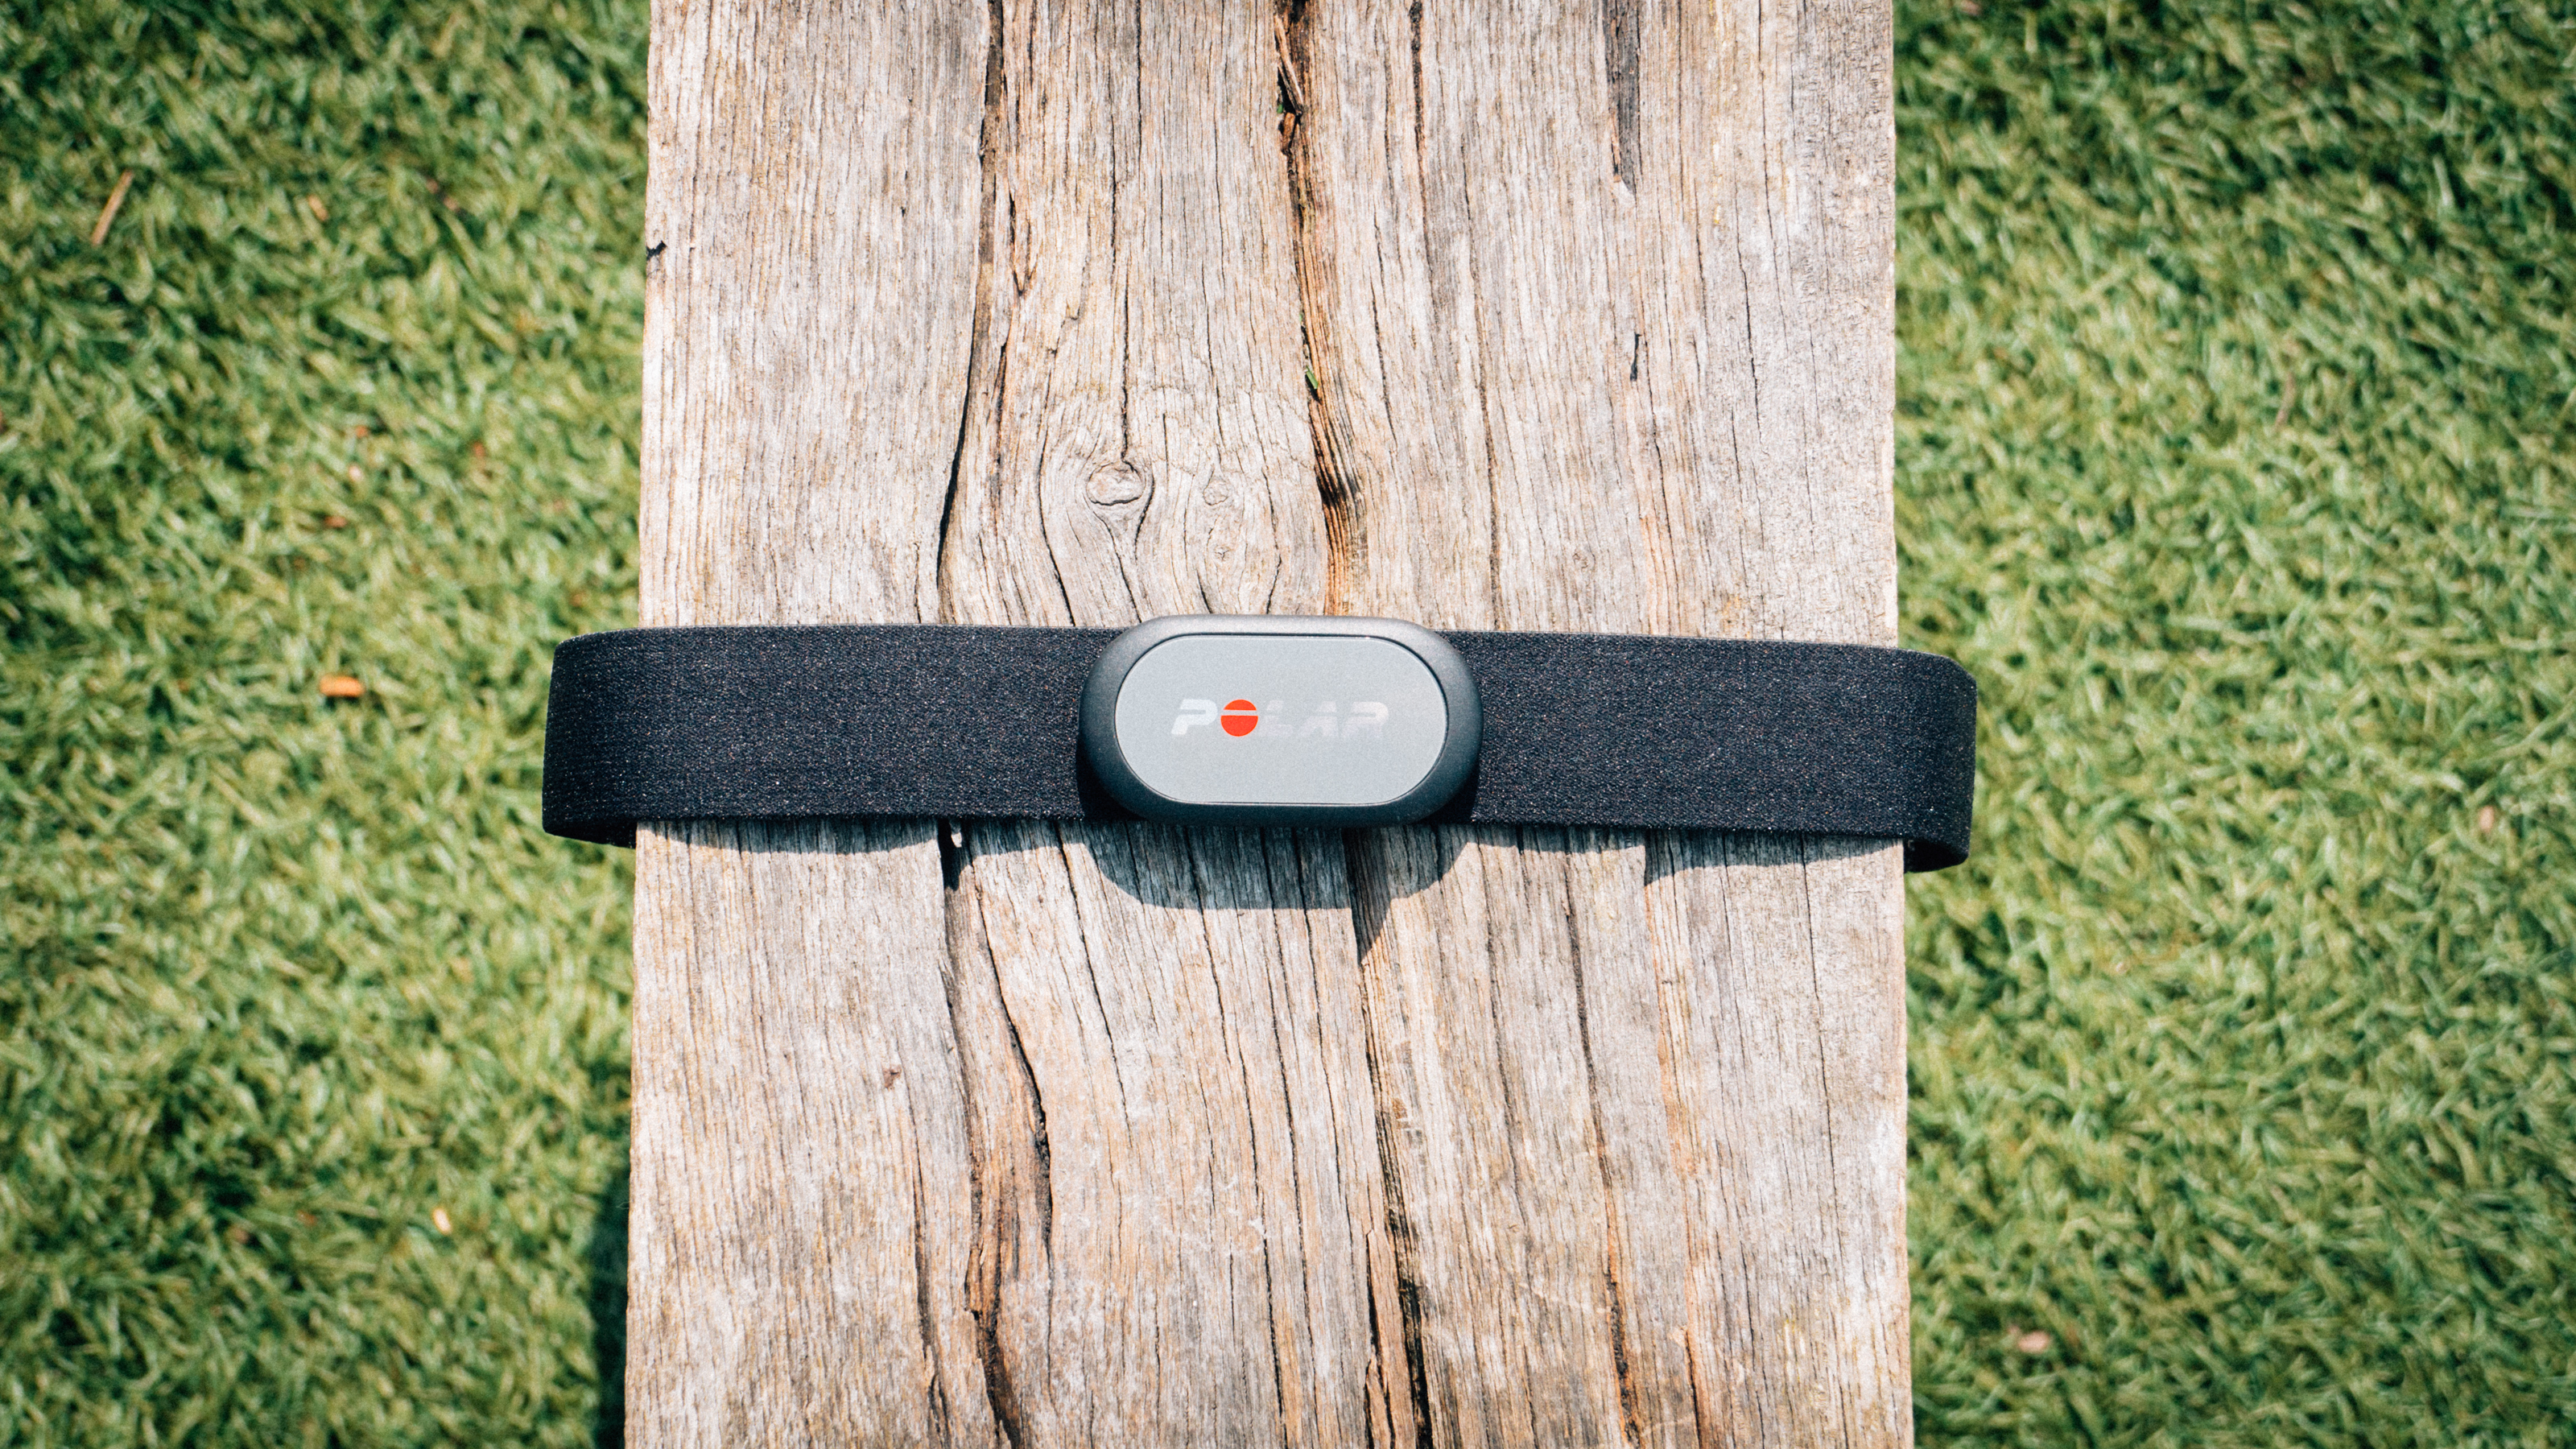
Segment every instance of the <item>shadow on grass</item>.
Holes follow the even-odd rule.
[[[599,1392],[594,1440],[599,1449],[622,1449],[624,1441],[624,1393],[627,1286],[629,1173],[621,1167],[601,1192],[588,1249],[589,1271],[588,1301],[593,1321],[593,1348]]]

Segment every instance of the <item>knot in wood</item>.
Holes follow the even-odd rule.
[[[1093,473],[1086,484],[1086,496],[1093,506],[1103,508],[1115,508],[1137,503],[1147,498],[1151,491],[1151,483],[1145,473],[1130,462],[1122,460],[1102,467]]]

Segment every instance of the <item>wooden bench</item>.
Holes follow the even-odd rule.
[[[1714,835],[1453,827],[1306,833],[926,822],[647,827],[638,854],[628,1430],[638,1444],[1900,1444],[1909,1441],[1901,874],[1896,846]],[[646,624],[862,621],[1111,626],[1174,612],[1379,613],[1443,627],[1631,631],[1894,643],[1891,16],[1886,0],[1561,5],[1448,0],[1134,0],[1114,5],[653,0],[641,609]]]

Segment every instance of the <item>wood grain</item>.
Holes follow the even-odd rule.
[[[1902,1009],[1896,851],[1847,843],[1559,831],[1234,832],[1150,827],[739,824],[647,828],[639,845],[629,1426],[639,1443],[1903,1443],[1906,1414]],[[1179,0],[842,8],[655,0],[643,562],[647,623],[868,620],[1110,625],[1170,612],[1389,612],[1453,627],[1588,628],[1882,641],[1892,639],[1889,18],[1882,4],[1701,8]]]
[[[941,858],[928,822],[795,828],[747,824],[638,829],[627,1429],[637,1444],[990,1443],[995,1429],[967,1289],[975,1194],[960,1059],[945,988]],[[934,620],[938,535],[968,369],[983,179],[978,146],[990,37],[982,10],[663,3],[652,11],[641,535],[644,624]]]

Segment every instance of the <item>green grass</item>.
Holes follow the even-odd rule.
[[[2576,345],[2576,17],[2563,4],[2009,5],[1909,4],[1900,18],[1900,528],[1909,637],[1967,661],[1987,700],[1978,858],[1912,890],[1916,1395],[1924,1442],[2576,1444]],[[619,854],[545,840],[533,827],[545,650],[631,613],[643,48],[639,3],[17,4],[0,15],[0,950],[0,1444],[590,1442],[617,1358],[628,877]],[[123,170],[137,178],[103,248],[86,236]],[[364,700],[319,699],[323,672],[364,679]]]
[[[0,1443],[586,1443],[613,1337],[594,1342],[592,1257],[623,1251],[614,1195],[624,1149],[626,878],[609,853],[536,833],[543,682],[553,639],[631,614],[638,325],[642,43],[633,7],[528,4],[475,10],[41,4],[0,23],[0,508],[0,628],[0,780],[0,1399]],[[137,178],[103,248],[86,236],[123,169]],[[364,700],[320,699],[321,672],[359,676]]]
[[[1927,1442],[2576,1443],[2576,470],[2576,29],[2566,8],[2382,3],[2148,11],[2116,3],[1909,18],[1900,52],[1900,530],[1910,640],[1963,657],[1984,685],[1979,857],[1912,892],[1913,1215],[1919,1420]],[[2039,1355],[2006,1344],[2013,1325],[2053,1335]]]

